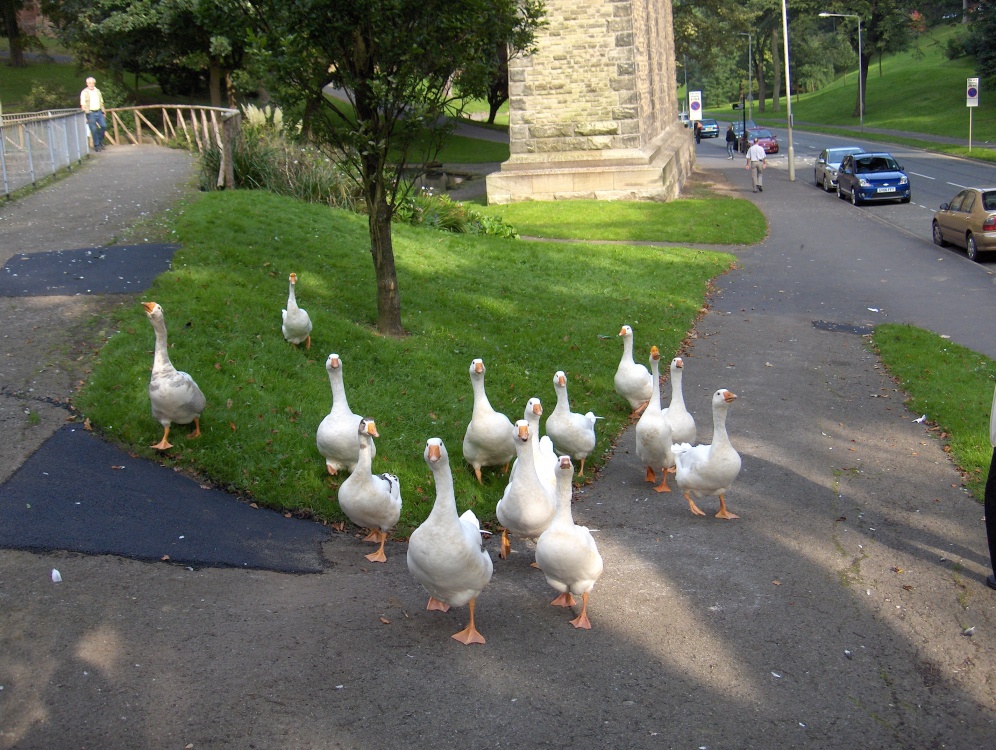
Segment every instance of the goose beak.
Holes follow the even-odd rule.
[[[565,455],[560,457],[560,468],[563,469],[573,468],[572,466],[570,457]]]
[[[680,358],[676,358],[676,367],[679,368],[683,368],[683,362],[682,358],[678,357]]]
[[[517,437],[524,442],[528,441],[529,435],[528,424],[523,424],[518,426]]]
[[[532,410],[535,415],[541,416],[543,412],[542,408],[541,403],[537,402],[533,406]]]
[[[297,277],[296,273],[291,273],[289,276],[289,280],[291,284],[296,284],[297,278]]]
[[[655,360],[658,360],[662,357],[657,346],[652,346],[650,354],[651,358]]]
[[[563,374],[558,377],[558,385],[563,386],[567,385],[566,384],[566,378]]]
[[[474,364],[474,368],[475,372],[479,373],[479,374],[484,372],[484,368],[483,361],[479,360],[475,360]]]
[[[153,302],[143,302],[142,305],[147,313],[150,314],[152,313],[157,303]]]
[[[724,389],[723,393],[723,397],[726,403],[731,403],[738,398],[736,394]]]
[[[617,335],[621,336],[625,336],[627,333],[626,328],[627,327],[623,326]]]
[[[366,422],[366,433],[373,437],[380,437],[375,425],[374,421],[371,420]]]
[[[427,447],[428,459],[430,463],[434,463],[439,461],[441,457],[441,453],[439,445],[435,444],[431,444]]]

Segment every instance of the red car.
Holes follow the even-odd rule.
[[[757,129],[748,129],[746,132],[746,138],[742,139],[740,149],[744,154],[756,138],[764,150],[766,154],[775,154],[779,153],[779,147],[777,137],[768,130],[759,128]]]

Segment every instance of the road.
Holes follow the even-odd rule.
[[[816,157],[823,149],[834,146],[854,145],[869,151],[889,151],[905,169],[911,180],[912,199],[910,204],[888,203],[873,204],[851,209],[864,212],[869,216],[911,237],[931,242],[931,220],[939,205],[948,201],[964,187],[996,185],[996,164],[982,162],[865,140],[858,137],[846,138],[797,130],[793,131],[795,176],[800,188],[823,192],[815,183],[813,170]],[[769,167],[788,172],[787,129],[768,128],[778,136],[782,153],[768,158]],[[705,139],[699,147],[701,153],[726,151],[722,136],[718,139]],[[985,266],[996,271],[996,253],[981,262]],[[948,248],[951,253],[964,255],[964,251],[958,248]],[[827,200],[836,200],[834,194],[826,193]],[[726,122],[721,122],[721,131],[725,133]]]

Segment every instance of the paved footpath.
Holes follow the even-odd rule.
[[[477,620],[488,641],[484,647],[463,648],[448,637],[465,623],[465,611],[425,612],[425,594],[406,572],[404,543],[388,543],[388,563],[377,567],[362,560],[365,547],[348,534],[333,534],[323,546],[324,571],[309,575],[149,563],[113,556],[0,550],[0,748],[101,747],[283,748],[456,747],[797,748],[991,748],[993,735],[996,631],[995,600],[983,581],[988,565],[980,505],[961,491],[959,477],[938,443],[917,423],[860,335],[815,327],[815,319],[862,325],[861,305],[805,305],[787,282],[823,257],[825,246],[800,243],[800,233],[826,211],[825,204],[807,203],[783,176],[770,171],[758,202],[771,220],[771,235],[758,246],[736,249],[738,268],[717,280],[710,308],[692,331],[684,376],[686,401],[706,442],[712,431],[707,397],[720,386],[738,393],[727,423],[744,468],[727,499],[737,522],[692,516],[680,496],[653,493],[634,455],[633,430],[624,433],[598,479],[576,497],[575,517],[593,529],[606,565],[589,607],[593,630],[571,629],[524,546],[496,565],[496,575],[478,603]],[[649,348],[653,321],[622,321],[635,326],[638,347]],[[742,190],[745,174],[729,172],[729,181]],[[63,573],[60,585],[48,577],[55,566]]]

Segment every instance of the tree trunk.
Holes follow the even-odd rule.
[[[498,45],[499,69],[495,78],[489,86],[487,97],[489,108],[488,124],[494,124],[497,113],[502,104],[509,99],[508,76],[508,53],[507,46],[503,43]]]
[[[401,320],[401,304],[396,272],[391,231],[391,212],[382,194],[375,206],[368,203],[369,215],[368,223],[377,287],[377,305],[378,311],[377,328],[380,333],[387,336],[399,337],[405,335]]]
[[[223,107],[222,92],[223,70],[219,63],[215,60],[209,60],[209,91],[211,106],[216,107]]]
[[[764,47],[761,41],[763,37],[759,37],[756,50],[755,65],[755,71],[758,87],[758,102],[757,111],[760,113],[766,112],[767,84],[764,73]],[[777,112],[777,103],[775,103],[775,109]]]
[[[0,0],[0,9],[2,13],[9,41],[9,55],[8,66],[13,67],[26,67],[24,56],[24,47],[17,19],[17,5],[16,0]]]
[[[773,67],[773,112],[780,112],[780,97],[782,76],[781,67],[781,58],[779,54],[779,35],[777,29],[773,29],[771,35],[770,45],[771,44]]]

